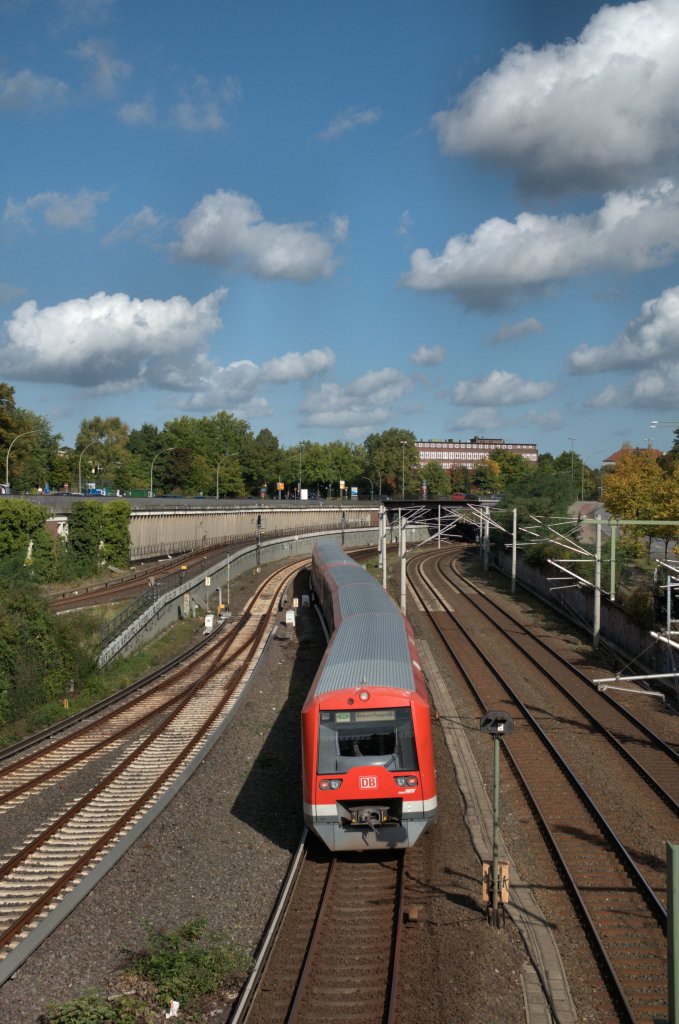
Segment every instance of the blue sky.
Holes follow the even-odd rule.
[[[3,154],[0,182],[0,378],[14,385],[18,404],[44,414],[70,445],[84,417],[120,415],[131,427],[226,409],[293,446],[299,439],[356,441],[394,425],[412,430],[418,438],[502,437],[508,442],[536,442],[540,451],[576,450],[592,466],[625,443],[670,447],[674,428],[649,423],[679,420],[679,2],[548,5],[527,0],[344,2],[194,0],[0,0],[0,119]]]

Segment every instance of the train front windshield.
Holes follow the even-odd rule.
[[[410,706],[370,710],[324,710],[320,711],[318,774],[344,773],[355,767],[381,765],[391,771],[418,771],[418,764],[412,717]]]

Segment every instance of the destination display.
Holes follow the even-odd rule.
[[[376,709],[374,710],[357,710],[332,712],[324,711],[321,712],[321,721],[326,722],[334,722],[335,724],[358,723],[369,723],[383,721],[394,721],[396,716],[396,709]]]

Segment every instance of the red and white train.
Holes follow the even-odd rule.
[[[434,820],[438,811],[431,731],[431,709],[423,673],[420,667],[412,627],[376,580],[345,553],[336,539],[321,539],[313,549],[311,577],[313,594],[320,607],[329,635],[328,647],[302,711],[303,780],[304,817],[307,825],[333,852],[385,850],[411,846]]]

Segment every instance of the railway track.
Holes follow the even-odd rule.
[[[276,942],[231,1019],[234,1024],[314,1024],[389,1024],[394,1016],[405,872],[406,850],[389,856],[373,855],[334,857],[311,837],[308,841],[282,922],[276,922]]]
[[[482,710],[505,710],[515,719],[516,730],[502,745],[531,803],[567,882],[581,918],[585,921],[624,1021],[651,1024],[667,1014],[664,867],[660,856],[644,856],[638,848],[638,832],[627,829],[624,815],[612,826],[598,804],[606,807],[604,787],[594,800],[570,765],[576,741],[588,745],[595,772],[618,779],[638,773],[629,783],[631,791],[645,794],[629,814],[669,840],[677,834],[676,752],[625,712],[625,717],[565,663],[530,637],[526,628],[504,612],[461,577],[449,578],[450,556],[417,556],[409,565],[411,581],[427,613]]]
[[[50,607],[57,613],[87,606],[129,600],[145,592],[149,587],[162,582],[179,581],[185,574],[183,567],[194,572],[224,558],[227,552],[232,552],[243,545],[243,541],[239,544],[223,543],[195,551],[189,551],[185,555],[157,562],[132,571],[119,578],[76,588],[55,594],[50,599]]]
[[[49,787],[51,819],[13,849],[0,866],[0,966],[23,943],[30,932],[72,891],[185,771],[233,709],[268,637],[268,627],[287,583],[305,562],[300,561],[275,572],[260,585],[235,630],[202,652],[189,666],[104,718],[3,767],[0,778],[0,810],[10,811],[19,803]],[[59,791],[53,784],[87,765],[83,792],[58,805]],[[93,771],[91,762],[101,762]]]

